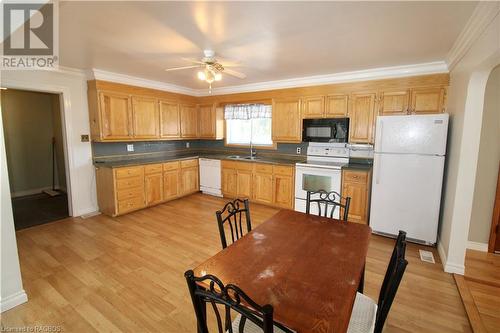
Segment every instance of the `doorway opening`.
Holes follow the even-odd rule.
[[[1,90],[1,105],[9,179],[14,219],[15,229],[18,230],[62,219],[69,217],[67,189],[67,171],[65,165],[65,156],[61,102],[61,95],[49,93],[14,89]]]

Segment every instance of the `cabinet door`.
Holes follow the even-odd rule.
[[[256,173],[253,178],[253,197],[255,201],[260,203],[267,204],[273,204],[273,177],[272,173]]]
[[[383,92],[381,96],[379,112],[380,115],[404,115],[408,113],[409,94],[409,90],[403,90],[400,91]]]
[[[180,173],[179,169],[174,169],[172,170],[168,170],[163,173],[163,196],[164,200],[168,200],[176,198],[179,196],[180,184]]]
[[[145,175],[145,187],[146,205],[148,206],[152,205],[157,204],[163,201],[163,178],[161,172],[156,174]]]
[[[214,105],[211,104],[207,105],[198,105],[198,117],[199,127],[198,136],[201,138],[211,138],[215,139],[216,135],[216,127],[215,110]]]
[[[153,98],[141,97],[133,97],[132,100],[133,128],[134,138],[142,139],[159,138],[159,123],[158,100]]]
[[[237,197],[237,173],[236,169],[228,168],[222,168],[221,174],[222,190],[223,195],[229,197]]]
[[[160,113],[160,138],[178,138],[181,136],[180,127],[180,114],[179,107],[178,103],[165,101],[159,101]]]
[[[373,143],[373,132],[375,117],[375,103],[376,93],[369,93],[367,94],[353,94],[352,99],[352,107],[349,113],[350,121],[349,142],[354,143]]]
[[[272,121],[272,132],[273,141],[278,142],[301,142],[302,138],[302,121],[300,111],[300,99],[296,98],[288,99],[273,100]]]
[[[317,96],[315,97],[307,97],[302,99],[302,117],[305,118],[320,118],[324,116],[324,97],[322,96]]]
[[[181,130],[181,138],[197,138],[198,134],[198,113],[197,109],[195,105],[190,105],[184,104],[180,106]]]
[[[198,168],[199,167],[195,166],[194,167],[190,167],[181,169],[181,194],[184,195],[192,193],[199,191],[199,177]]]
[[[103,140],[128,139],[132,139],[131,112],[131,98],[127,95],[115,93],[101,92],[99,95],[100,104],[101,132],[101,136]]]
[[[237,170],[237,196],[240,198],[251,198],[252,194],[252,171],[248,170]]]
[[[444,103],[445,89],[440,87],[435,88],[428,88],[412,89],[411,94],[411,112],[415,114],[431,114],[444,112]]]
[[[368,192],[366,184],[358,183],[347,182],[343,184],[342,192],[342,196],[351,197],[351,201],[350,203],[348,221],[353,222],[362,223],[367,224],[367,208]]]
[[[294,195],[294,189],[293,176],[276,175],[275,173],[274,178],[274,205],[285,208],[293,209]]]
[[[328,95],[326,98],[326,104],[325,117],[329,118],[330,117],[346,117],[348,113],[348,95],[342,94],[336,94],[334,95]]]

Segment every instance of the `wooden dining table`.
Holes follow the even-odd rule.
[[[210,274],[217,276],[225,284],[236,284],[260,305],[271,304],[274,309],[274,320],[300,333],[311,332],[346,332],[357,290],[364,269],[371,229],[368,225],[348,223],[289,210],[281,210],[242,238],[199,265],[194,270],[195,276]]]

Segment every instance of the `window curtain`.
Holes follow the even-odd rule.
[[[251,119],[272,118],[271,111],[272,110],[271,105],[259,104],[230,104],[225,106],[224,111],[224,118],[227,120],[247,120]]]

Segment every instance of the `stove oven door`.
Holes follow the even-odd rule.
[[[324,190],[329,192],[334,191],[341,194],[341,169],[336,169],[322,168],[302,166],[296,166],[295,195],[295,211],[306,212],[306,201],[307,191],[313,191]],[[316,203],[311,206],[311,214],[318,214],[318,208]],[[339,218],[339,210],[338,207],[334,213],[335,218]],[[318,195],[313,195],[312,199],[318,198]]]

